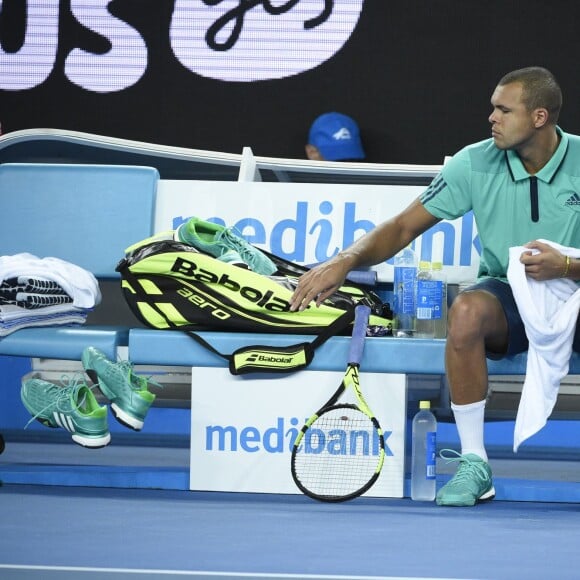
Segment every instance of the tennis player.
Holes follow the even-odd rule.
[[[379,225],[332,259],[304,274],[300,279],[291,302],[293,310],[304,309],[312,300],[319,304],[342,284],[347,272],[383,262],[442,219],[455,219],[473,210],[482,247],[477,283],[457,296],[449,310],[445,360],[453,411],[461,445],[461,453],[457,452],[458,469],[453,478],[439,490],[436,500],[440,506],[470,506],[495,496],[492,474],[484,444],[484,415],[488,385],[486,357],[499,358],[528,350],[528,342],[523,323],[507,279],[510,246],[525,246],[531,250],[522,252],[520,260],[528,277],[541,281],[565,278],[580,281],[580,261],[538,240],[549,240],[567,248],[580,249],[580,137],[565,133],[557,124],[562,104],[562,92],[552,73],[542,67],[528,67],[508,73],[500,80],[491,97],[491,138],[465,147],[450,159],[425,191],[400,214]],[[572,338],[574,351],[580,352],[580,332],[577,322]]]

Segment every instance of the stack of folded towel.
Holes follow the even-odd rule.
[[[101,300],[101,295],[98,282],[92,273],[76,265],[54,257],[39,258],[27,253],[8,256],[0,256],[0,337],[22,328],[37,326],[84,324],[88,315]]]

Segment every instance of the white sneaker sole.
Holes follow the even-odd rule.
[[[130,428],[138,431],[142,429],[144,424],[144,421],[134,417],[135,416],[130,415],[121,409],[116,403],[111,403],[111,409],[116,419],[124,425]]]
[[[106,446],[110,443],[111,439],[110,433],[104,436],[100,437],[90,437],[81,435],[77,433],[73,433],[72,438],[74,442],[84,447],[89,448],[101,448]]]

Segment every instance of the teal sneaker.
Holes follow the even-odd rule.
[[[110,440],[107,418],[108,413],[106,406],[100,406],[96,400],[91,390],[81,378],[70,380],[67,384],[60,386],[38,378],[34,378],[23,381],[21,391],[21,399],[27,410],[31,413],[32,417],[27,426],[35,419],[47,426],[53,428],[61,427],[70,432],[75,443],[88,448],[100,448],[109,444]]]
[[[97,385],[103,394],[111,403],[111,409],[116,419],[124,425],[135,430],[141,430],[148,411],[157,396],[148,390],[148,383],[160,385],[143,377],[136,375],[133,371],[133,365],[128,361],[112,362],[100,351],[94,347],[87,347],[82,354],[82,365],[93,383]]]
[[[473,454],[462,455],[453,450],[445,449],[440,452],[441,457],[449,462],[458,461],[459,465],[457,471],[450,481],[439,490],[436,496],[436,504],[444,506],[474,506],[477,502],[494,499],[495,493],[492,480],[492,473],[489,464],[477,455]],[[451,457],[445,453],[450,453],[455,455]]]
[[[204,221],[196,217],[192,217],[178,228],[176,232],[176,239],[198,249],[219,259],[222,255],[230,250],[234,250],[251,271],[268,276],[276,272],[277,267],[266,255],[239,236],[233,233],[232,229],[210,222]]]
[[[217,259],[221,261],[244,269],[249,269],[249,267],[244,260],[243,260],[238,252],[234,250],[227,250]]]

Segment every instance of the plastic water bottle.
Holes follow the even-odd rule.
[[[444,253],[443,238],[442,234],[438,233],[433,240],[433,252],[432,259],[431,276],[435,284],[434,296],[432,308],[433,308],[434,330],[434,338],[445,338],[447,334],[447,281],[443,266],[443,257]]]
[[[426,261],[420,261],[417,276],[415,289],[416,293],[415,299],[416,305],[416,331],[415,336],[418,338],[433,338],[435,335],[435,320],[433,316],[433,293],[434,287],[431,268],[431,263]]]
[[[411,499],[419,501],[433,501],[436,494],[436,441],[437,421],[430,409],[430,401],[420,401],[419,410],[412,420],[412,454],[411,477]]]
[[[412,337],[415,332],[415,284],[417,273],[417,258],[415,253],[409,245],[394,256],[394,306],[393,310],[394,314],[394,336],[399,337]]]
[[[432,263],[431,276],[437,287],[436,299],[434,305],[433,317],[434,323],[434,338],[445,338],[447,333],[447,281],[442,262],[438,261]]]
[[[447,330],[447,287],[446,278],[441,262],[427,262],[421,261],[418,268],[416,287],[416,336],[422,338],[445,338]]]

